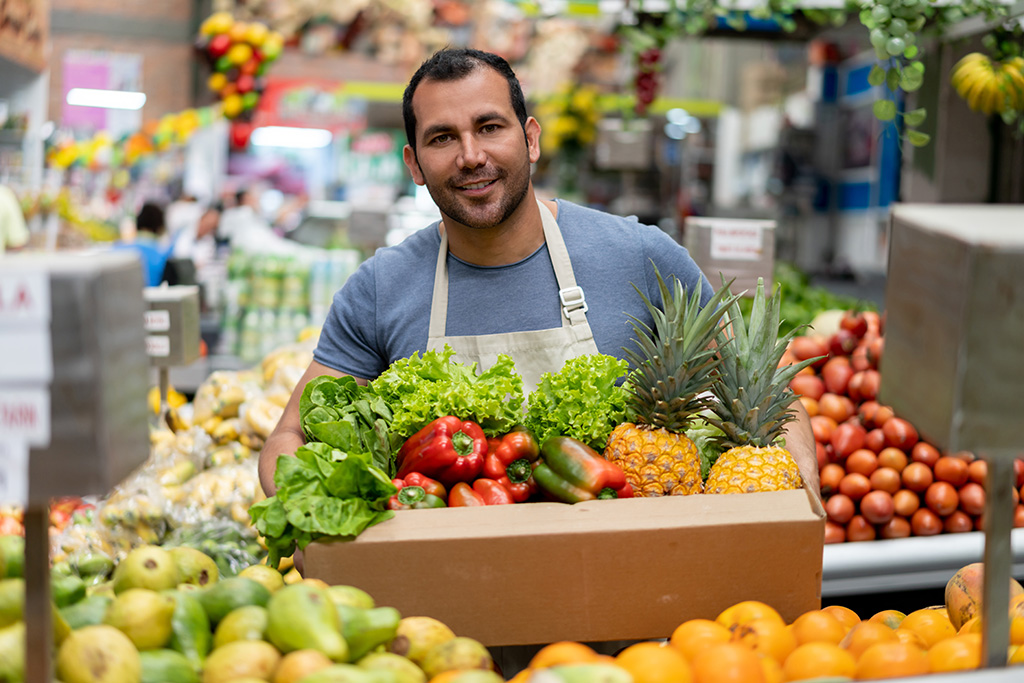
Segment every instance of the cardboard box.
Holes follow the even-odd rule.
[[[808,610],[819,609],[825,515],[815,496],[802,490],[771,493],[629,499],[576,504],[536,503],[504,506],[403,511],[352,540],[309,544],[305,553],[305,574],[335,584],[352,584],[369,592],[380,605],[395,606],[404,616],[427,615],[447,623],[457,634],[474,638],[488,645],[542,644],[562,640],[595,641],[668,637],[681,622],[696,617],[712,618],[735,602],[754,598],[774,606],[788,621]]]
[[[766,293],[770,295],[772,290],[775,249],[775,220],[698,217],[686,217],[684,233],[684,245],[715,289],[721,286],[721,275],[727,281],[735,279],[731,287],[733,293],[746,292],[746,296],[752,297],[756,290],[758,278],[763,278]]]

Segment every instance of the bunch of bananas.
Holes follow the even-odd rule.
[[[994,61],[982,53],[974,52],[962,58],[955,66],[951,75],[951,84],[972,110],[981,112],[987,115],[1024,109],[1024,58],[1015,57],[1002,61]]]

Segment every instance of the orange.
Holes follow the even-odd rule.
[[[857,661],[854,678],[862,680],[867,679],[883,679],[928,674],[929,668],[928,659],[924,651],[915,646],[893,641],[876,643],[866,649]]]
[[[628,647],[615,658],[615,665],[629,672],[633,677],[634,683],[690,683],[692,679],[691,667],[682,653],[673,647],[653,642],[641,642]]]
[[[837,676],[852,677],[856,667],[856,660],[849,652],[832,643],[826,642],[808,642],[797,647],[784,662],[783,669],[785,680],[793,681],[816,678]]]
[[[971,618],[962,625],[957,634],[959,635],[963,635],[971,633],[976,633],[980,634],[982,631],[982,623],[979,615]]]
[[[560,641],[545,646],[534,655],[529,665],[530,669],[541,669],[564,664],[574,664],[592,662],[599,656],[591,647],[578,642],[568,641]]]
[[[896,629],[894,632],[898,641],[907,644],[911,644],[916,646],[923,650],[927,650],[928,646],[922,637],[913,631],[905,629]]]
[[[1015,665],[1024,664],[1024,646],[1012,646],[1008,649],[1008,664],[1011,665]],[[1014,650],[1010,653],[1009,650]]]
[[[764,674],[759,656],[746,647],[733,643],[726,643],[711,647],[697,656],[692,663],[693,683],[765,683]]]
[[[930,648],[940,641],[955,636],[957,632],[945,610],[925,608],[910,613],[902,622],[899,628],[913,631],[923,638],[926,644]]]
[[[759,655],[769,657],[781,664],[796,647],[798,643],[790,630],[783,624],[770,617],[754,619],[744,624],[738,625],[732,634],[732,642],[738,643],[751,649]]]
[[[895,630],[900,624],[906,616],[904,613],[897,610],[883,610],[870,617],[869,621],[879,622]]]
[[[982,656],[980,634],[970,633],[949,638],[936,643],[927,653],[929,668],[932,673],[959,671],[980,668]]]
[[[822,610],[813,610],[804,613],[793,622],[791,629],[797,641],[798,645],[811,642],[825,642],[837,644],[842,640],[849,628],[845,625],[830,612]]]
[[[1024,617],[1016,616],[1010,619],[1010,645],[1024,645]],[[981,634],[983,629],[983,623],[979,617],[973,617],[964,624],[956,635],[977,634]]]
[[[1009,604],[1009,610],[1011,618],[1016,616],[1019,617],[1024,617],[1024,594],[1016,595],[1011,598]]]
[[[693,619],[682,623],[675,630],[670,639],[670,644],[681,652],[691,663],[696,655],[713,645],[729,642],[731,635],[730,631],[719,623],[705,619]]]
[[[775,660],[769,657],[761,656],[760,661],[765,683],[784,683],[785,679],[781,664]]]
[[[878,622],[865,621],[855,625],[838,645],[851,653],[858,660],[867,648],[878,643],[890,641],[894,642],[898,640],[893,630]]]
[[[826,607],[821,610],[829,613],[840,621],[845,627],[847,631],[861,621],[859,615],[851,609],[838,605],[831,605]]]
[[[780,614],[772,607],[762,602],[750,600],[737,603],[727,608],[714,620],[732,631],[737,626],[759,618],[771,618],[775,619],[784,625],[785,623]]]

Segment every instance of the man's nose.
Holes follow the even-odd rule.
[[[466,136],[461,143],[461,149],[458,161],[461,168],[476,168],[486,163],[486,153],[473,136]]]

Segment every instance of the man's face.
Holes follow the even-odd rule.
[[[483,229],[497,227],[518,208],[528,191],[530,180],[530,164],[539,158],[539,124],[531,117],[524,128],[520,125],[511,104],[507,81],[498,73],[487,67],[479,67],[464,78],[454,81],[422,81],[416,90],[412,102],[416,117],[416,152],[408,144],[404,150],[404,160],[415,182],[425,186],[444,215],[468,227]]]

